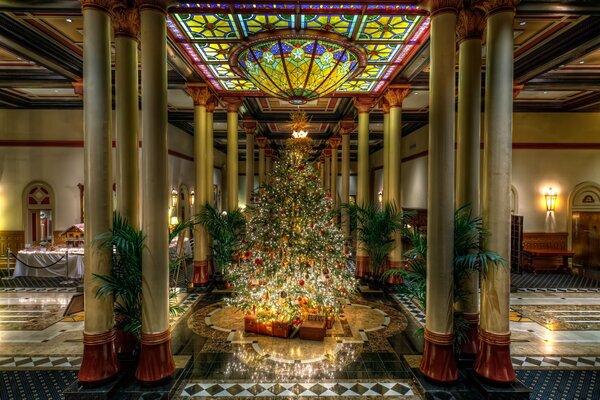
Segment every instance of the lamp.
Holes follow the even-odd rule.
[[[177,202],[178,198],[178,194],[177,190],[173,189],[172,188],[171,195],[171,207],[176,207]]]
[[[195,196],[195,192],[192,190],[190,193],[190,203],[192,207],[194,206]]]
[[[557,198],[557,193],[553,191],[551,187],[546,191],[545,195],[546,209],[551,212],[555,211],[556,202]]]
[[[179,222],[178,216],[176,215],[174,215],[170,217],[170,225],[173,226],[177,225]]]
[[[384,192],[380,191],[378,193],[378,200],[380,204],[382,204],[383,198],[383,193]]]

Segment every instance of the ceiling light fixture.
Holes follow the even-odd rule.
[[[579,61],[579,64],[584,64],[585,62],[586,61],[583,60]]]
[[[307,29],[299,33],[288,30],[284,30],[250,36],[247,41],[236,46],[231,50],[229,63],[233,71],[239,75],[250,80],[266,94],[285,100],[294,105],[300,105],[331,93],[347,81],[361,73],[367,62],[366,52],[363,48],[352,44],[346,37],[333,33]]]
[[[72,21],[72,19],[70,18],[66,18],[66,22],[69,23],[73,22]]]
[[[525,26],[526,24],[526,22],[524,21],[522,21],[518,24],[521,26]]]

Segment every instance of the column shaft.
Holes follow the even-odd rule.
[[[206,121],[206,147],[205,151],[206,157],[206,179],[207,201],[214,206],[214,128],[213,124],[214,116],[214,112],[215,104],[213,100],[207,104]]]
[[[138,78],[138,55],[137,50],[138,42],[134,37],[123,35],[116,35],[115,40],[116,62],[115,83],[117,160],[118,166],[117,193],[117,210],[128,220],[130,224],[138,229],[140,228],[139,177],[139,141],[138,137],[139,123]]]
[[[265,182],[266,170],[265,147],[267,143],[267,139],[264,137],[260,137],[256,139],[259,146],[258,163],[259,182],[259,186],[264,184]]]
[[[358,157],[357,180],[357,204],[362,207],[366,206],[370,203],[369,186],[369,113],[372,103],[372,99],[357,98],[355,100],[358,110]],[[369,270],[369,258],[362,242],[358,241],[356,253],[356,270],[355,275],[360,278],[363,278]]]
[[[341,181],[341,204],[347,204],[349,200],[350,172],[350,132],[343,132],[342,137],[342,150]],[[342,229],[346,239],[350,239],[350,221],[348,217],[348,211],[344,208],[342,211]]]
[[[107,10],[88,5],[83,7],[84,35],[84,111],[84,191],[85,211],[84,220],[88,238],[85,242],[85,259],[84,294],[86,309],[83,338],[84,346],[82,363],[77,379],[83,383],[91,383],[103,381],[111,378],[117,374],[119,367],[114,343],[115,333],[113,329],[114,320],[112,299],[95,296],[101,282],[94,278],[94,274],[111,275],[111,249],[100,248],[98,242],[91,239],[110,230],[112,217],[111,130],[111,33],[110,17]]]
[[[454,339],[453,328],[453,265],[454,225],[454,176],[455,66],[455,43],[456,9],[443,8],[440,13],[432,13],[431,21],[430,46],[431,57],[430,88],[428,191],[427,266],[426,322],[424,352],[420,367],[421,372],[430,379],[440,382],[450,382],[458,379],[458,373],[453,346]]]
[[[236,111],[228,111],[227,114],[227,210],[232,211],[238,207],[238,113],[236,108]]]
[[[325,149],[324,168],[324,189],[326,193],[330,193],[331,177],[331,155],[329,149]]]
[[[145,244],[142,255],[142,331],[140,357],[135,377],[142,382],[156,382],[168,377],[176,370],[170,347],[169,312],[169,253],[168,232],[169,192],[168,177],[167,112],[166,2],[161,9],[154,1],[149,4],[142,4],[140,10],[141,21],[142,101],[142,127],[143,131],[142,158],[142,227],[145,237]]]
[[[338,186],[338,152],[339,138],[332,138],[331,141],[331,163],[330,170],[331,168],[330,185],[330,190],[332,199],[334,203],[334,207],[337,207],[339,205]]]
[[[386,103],[383,107],[383,184],[382,193],[383,191],[382,201],[383,205],[388,204],[390,195],[389,190],[390,163],[390,151],[389,112],[389,107]]]
[[[400,105],[390,107],[389,114],[388,141],[388,162],[387,189],[388,194],[386,197],[384,188],[384,195],[387,202],[395,205],[400,212],[401,208],[401,153],[401,114],[402,110]],[[395,240],[395,245],[389,256],[389,265],[393,268],[401,268],[402,250],[401,235],[398,231],[394,236]]]
[[[246,207],[252,204],[253,195],[254,189],[254,133],[257,127],[257,121],[247,118],[245,118],[243,122],[244,127],[246,131],[246,164],[245,168],[246,184]]]
[[[486,239],[485,248],[495,252],[506,260],[510,260],[510,205],[512,158],[513,50],[513,31],[514,11],[511,1],[507,1],[511,6],[489,11],[487,21],[486,94],[484,124],[484,177],[482,207],[484,223],[490,234]],[[506,265],[491,266],[482,279],[481,298],[480,342],[475,367],[476,373],[492,381],[501,382],[512,382],[516,377],[511,363],[510,350],[509,304],[510,296],[510,275],[508,261]]]

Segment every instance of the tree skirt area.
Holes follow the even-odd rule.
[[[271,375],[288,378],[331,377],[345,366],[354,362],[364,352],[384,353],[393,351],[387,338],[403,331],[408,324],[402,312],[382,304],[371,303],[359,298],[345,304],[342,316],[335,321],[332,329],[327,330],[325,339],[321,341],[302,340],[298,336],[288,339],[244,332],[244,313],[222,302],[209,305],[195,312],[188,321],[188,326],[195,334],[207,338],[201,353],[228,353],[232,355],[222,371],[225,376],[251,375],[253,379],[264,379]]]

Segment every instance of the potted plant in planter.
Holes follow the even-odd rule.
[[[483,246],[483,239],[487,233],[483,227],[482,219],[471,214],[470,206],[464,206],[454,212],[454,286],[453,293],[455,302],[464,297],[460,283],[469,273],[476,271],[485,274],[489,267],[500,264],[505,265],[507,261],[494,252],[485,250]],[[404,236],[410,243],[412,247],[404,253],[408,265],[407,269],[392,269],[385,272],[383,277],[392,276],[399,276],[403,278],[403,283],[397,286],[399,292],[414,300],[422,309],[426,309],[427,244],[426,235],[412,228],[404,226],[402,231]],[[468,337],[469,325],[460,312],[454,312],[455,338],[455,348],[458,352]]]
[[[117,353],[136,357],[141,333],[142,285],[142,251],[144,244],[144,236],[142,231],[131,226],[126,219],[118,213],[114,213],[112,230],[96,237],[102,247],[111,249],[113,255],[111,275],[102,275],[94,274],[95,279],[101,280],[101,285],[96,293],[97,297],[112,297],[115,301],[115,315],[117,335]],[[173,290],[170,293],[170,315],[174,316],[179,314],[184,310],[175,304],[177,292]],[[181,231],[187,229],[192,225],[194,221],[185,221],[179,223],[169,235],[169,242]],[[169,267],[170,269],[177,264],[173,263]]]
[[[215,275],[215,279],[220,286],[224,285],[223,276],[226,268],[234,259],[239,252],[242,246],[243,234],[245,230],[245,216],[241,209],[236,209],[229,212],[221,211],[207,203],[201,210],[197,217],[197,222],[201,224],[206,228],[208,233],[213,239],[212,251],[216,268]]]
[[[369,286],[374,289],[380,287],[381,281],[381,276],[384,271],[387,257],[390,252],[396,245],[393,234],[401,231],[404,224],[404,219],[402,214],[393,203],[388,203],[382,207],[377,204],[371,204],[363,206],[355,204],[350,204],[346,205],[351,219],[352,227],[356,229],[358,241],[367,253],[370,259]]]

